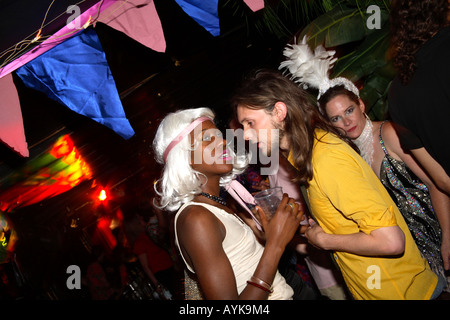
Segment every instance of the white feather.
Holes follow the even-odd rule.
[[[292,76],[291,78],[296,82],[318,89],[326,85],[329,81],[328,73],[331,67],[337,59],[333,58],[335,53],[334,51],[327,51],[322,46],[318,46],[313,52],[309,47],[307,43],[307,38],[305,35],[300,44],[288,45],[283,52],[284,56],[288,59],[281,63],[279,69],[286,68]]]
[[[310,49],[307,43],[307,38],[305,35],[300,44],[291,44],[287,45],[283,52],[283,53],[287,60],[280,63],[279,69],[287,69],[291,75],[291,80],[302,85],[306,88],[311,87],[319,90],[319,97],[331,87],[335,85],[334,81],[329,79],[329,72],[337,58],[334,57],[336,51],[328,51],[321,45],[315,48],[314,52]],[[356,92],[359,97],[359,93],[353,83],[344,78],[349,84],[345,83],[347,89],[348,85],[350,91]]]

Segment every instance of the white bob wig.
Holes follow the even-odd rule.
[[[184,204],[191,201],[194,197],[202,192],[201,189],[206,180],[206,176],[200,172],[193,170],[190,164],[190,153],[196,146],[190,144],[189,135],[185,136],[167,155],[166,161],[164,161],[163,156],[166,149],[169,145],[180,133],[185,128],[198,118],[203,117],[208,117],[213,121],[215,116],[212,110],[208,108],[195,108],[193,109],[181,110],[167,115],[160,124],[154,138],[153,145],[156,161],[164,166],[161,177],[154,185],[155,191],[160,198],[156,206],[169,211],[176,211]],[[233,153],[233,170],[228,174],[221,177],[220,182],[220,186],[224,187],[230,183],[236,176],[245,170],[249,162],[247,154],[237,157],[233,150],[229,150]]]

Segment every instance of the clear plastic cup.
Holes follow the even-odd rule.
[[[261,207],[266,214],[267,219],[271,219],[280,205],[283,195],[282,187],[273,187],[275,188],[270,188],[259,192],[254,194],[255,204]]]

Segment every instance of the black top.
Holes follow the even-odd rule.
[[[398,132],[403,148],[408,149],[416,149],[424,146],[432,157],[441,165],[450,176],[450,145],[448,141],[450,137],[450,26],[442,29],[431,39],[424,44],[416,54],[417,70],[407,85],[402,85],[397,76],[393,81],[388,93],[389,111],[393,122],[407,129]],[[404,133],[409,130],[409,134]]]

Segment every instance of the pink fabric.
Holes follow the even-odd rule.
[[[254,205],[255,203],[253,196],[250,193],[243,185],[236,180],[233,180],[227,187],[227,191],[242,207],[247,210],[256,224],[258,230],[262,231],[262,227],[260,223],[254,215],[252,211],[247,207],[246,203],[248,203]]]
[[[20,104],[17,91],[12,79],[12,75],[9,74],[0,79],[0,91],[1,95],[0,104],[0,140],[24,157],[28,157],[29,153],[25,135]]]
[[[244,1],[250,9],[254,12],[255,12],[264,8],[264,0],[244,0]]]
[[[0,70],[0,78],[1,78],[17,69],[47,51],[69,38],[85,29],[79,27],[81,27],[89,21],[94,21],[100,12],[116,2],[116,0],[102,0],[97,3],[78,16],[77,18],[73,20],[42,43],[13,61],[1,69]]]
[[[124,33],[131,38],[152,49],[159,52],[165,52],[166,48],[166,43],[161,23],[153,0],[129,0],[125,1],[118,1],[113,5],[101,12],[98,21],[104,23],[117,30]]]
[[[289,164],[285,164],[280,161],[279,168],[277,174],[268,176],[270,185],[271,188],[276,187],[282,187],[283,193],[287,194],[298,202],[302,198],[301,191],[299,186],[291,181],[292,177],[291,172],[287,170],[285,166],[287,165],[292,166]],[[308,217],[300,223],[304,225],[308,224]]]
[[[164,152],[163,157],[164,162],[166,162],[167,157],[170,151],[186,136],[199,124],[203,122],[208,120],[213,121],[208,117],[200,117],[194,121],[184,129],[172,140]]]

